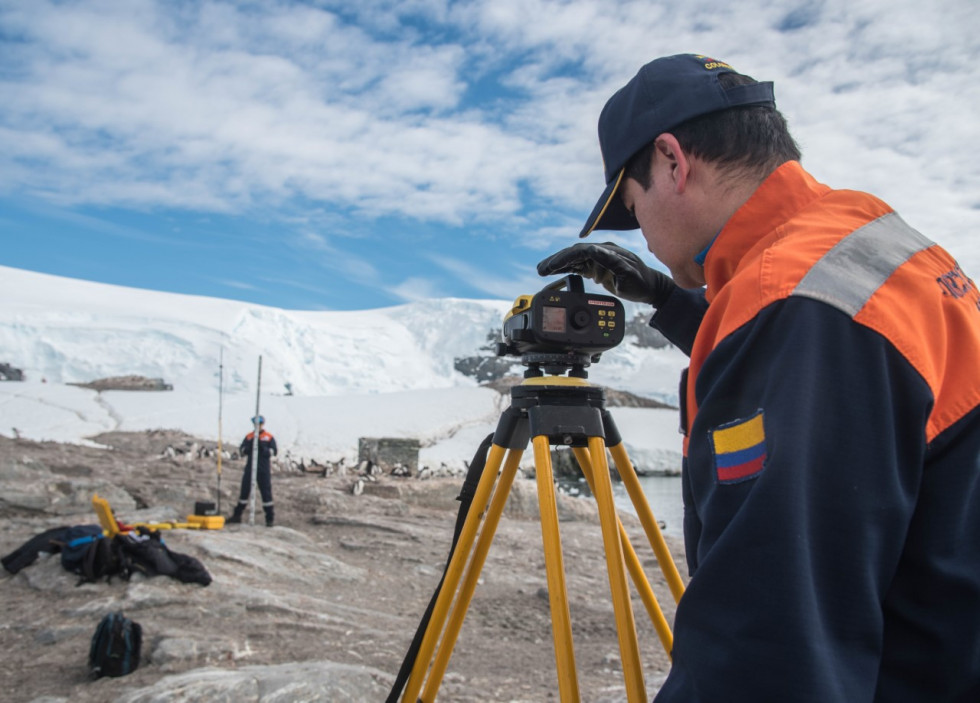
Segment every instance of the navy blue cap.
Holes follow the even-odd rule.
[[[260,424],[264,424],[265,420],[264,421],[264,416],[260,415],[253,417],[252,420],[253,424],[257,423]]]
[[[775,105],[772,82],[764,82],[723,88],[719,82],[719,75],[736,72],[729,64],[703,55],[681,54],[657,59],[643,66],[634,78],[610,98],[600,115],[598,132],[605,173],[606,187],[579,235],[585,237],[596,229],[626,230],[639,228],[639,224],[626,208],[617,194],[625,166],[631,157],[659,135],[690,119],[736,106],[753,105]]]

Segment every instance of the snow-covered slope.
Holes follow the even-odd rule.
[[[506,302],[445,300],[378,310],[334,312],[289,311],[231,301],[118,287],[0,267],[0,294],[5,302],[0,311],[0,353],[5,361],[23,369],[29,378],[44,378],[51,382],[83,382],[103,377],[128,374],[162,377],[177,388],[217,387],[220,354],[223,350],[226,389],[233,392],[255,386],[258,356],[263,356],[263,388],[282,393],[287,382],[298,395],[327,395],[352,392],[371,392],[452,386],[463,381],[453,375],[453,357],[473,353],[507,308]]]
[[[261,409],[282,444],[298,455],[334,458],[351,454],[360,436],[412,436],[421,439],[435,462],[468,459],[480,438],[493,427],[500,412],[500,397],[453,369],[456,358],[486,354],[488,335],[499,327],[511,301],[440,299],[375,310],[335,312],[291,311],[236,302],[119,287],[0,267],[0,360],[24,371],[26,381],[0,383],[0,433],[73,442],[105,430],[180,429],[212,439],[218,435],[219,385],[224,435],[235,440],[248,429],[248,418],[255,410],[258,361],[262,357]],[[627,340],[590,369],[592,382],[671,402],[675,402],[678,373],[687,360],[677,350],[640,347]],[[676,414],[671,411],[629,411],[648,440],[636,448],[650,455],[665,451],[676,460]],[[92,391],[65,385],[130,374],[162,379],[174,387],[168,392]],[[670,433],[654,429],[661,421]]]

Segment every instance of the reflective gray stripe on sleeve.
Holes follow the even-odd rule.
[[[834,306],[853,317],[858,313],[871,297],[902,264],[917,253],[934,244],[908,225],[895,213],[889,213],[852,232],[833,247],[810,269],[794,290],[792,295],[816,299]]]

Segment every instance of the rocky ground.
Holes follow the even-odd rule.
[[[3,616],[0,626],[0,699],[7,701],[113,701],[136,703],[187,701],[384,701],[443,568],[455,521],[460,479],[423,480],[382,476],[354,496],[355,473],[326,476],[284,471],[273,475],[278,524],[267,529],[258,510],[255,526],[237,525],[218,531],[173,530],[164,535],[170,549],[199,558],[215,579],[208,587],[185,584],[165,576],[76,585],[77,578],[63,569],[58,556],[45,556],[16,575],[0,576]],[[38,533],[55,526],[97,522],[90,501],[94,492],[108,499],[120,519],[181,520],[198,500],[215,500],[216,459],[182,458],[164,450],[193,440],[165,432],[102,435],[94,440],[108,449],[0,438],[0,553],[7,554]],[[517,479],[437,699],[441,701],[542,701],[559,700],[534,481]],[[561,495],[559,509],[579,683],[583,701],[626,701],[599,526],[591,502]],[[136,672],[118,679],[87,680],[86,662],[91,636],[103,614],[120,609],[144,627],[142,664]],[[651,698],[670,665],[634,591],[633,598],[647,690]],[[638,522],[625,515],[623,521],[669,620],[673,618],[672,601]],[[236,497],[242,462],[224,463],[221,504],[226,515]],[[682,561],[680,544],[670,544],[679,565]]]

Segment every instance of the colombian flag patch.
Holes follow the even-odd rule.
[[[723,483],[732,483],[754,477],[762,470],[767,456],[763,417],[761,408],[757,413],[746,419],[737,420],[712,430],[709,437],[715,460],[718,482]]]

